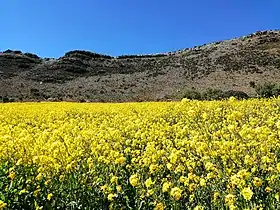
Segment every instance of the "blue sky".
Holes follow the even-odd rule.
[[[8,49],[17,49],[27,52],[32,52],[44,57],[61,57],[65,52],[75,49],[89,50],[94,52],[113,55],[154,53],[171,51],[215,41],[242,36],[259,30],[280,29],[280,0],[169,0],[0,0],[1,31],[0,36],[0,51]]]

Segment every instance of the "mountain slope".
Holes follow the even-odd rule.
[[[174,97],[181,91],[187,88],[201,90],[208,88],[214,88],[224,90],[240,90],[252,95],[254,91],[249,82],[261,83],[268,82],[280,82],[280,30],[258,32],[240,38],[207,44],[205,45],[163,54],[135,56],[134,55],[114,57],[83,51],[72,51],[67,53],[59,59],[43,59],[33,54],[10,50],[0,53],[0,96],[5,96],[18,100],[45,100],[51,98],[59,98],[65,100],[115,101],[117,102],[124,101],[163,100]]]

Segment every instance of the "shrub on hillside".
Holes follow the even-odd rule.
[[[193,89],[187,89],[183,91],[181,91],[181,94],[180,99],[184,98],[196,100],[216,100],[227,99],[231,97],[234,97],[238,99],[248,99],[249,97],[245,92],[232,90],[224,91],[217,89],[212,89],[210,88],[203,92],[199,92]]]
[[[114,58],[112,56],[100,54],[87,51],[81,50],[76,50],[72,51],[66,52],[64,56],[67,57],[77,57],[82,59],[91,58],[89,59],[94,58],[101,58],[110,59]]]
[[[220,99],[221,95],[223,92],[222,90],[216,89],[212,89],[210,88],[208,89],[204,92],[202,94],[202,99],[207,100],[215,100]]]
[[[272,90],[273,97],[274,96],[276,97],[280,95],[280,84],[275,84]]]
[[[254,81],[250,81],[249,85],[251,86],[249,87],[255,88],[256,86],[255,82]]]
[[[185,89],[187,90],[184,90],[182,94],[182,98],[185,98],[194,100],[198,100],[202,99],[201,94],[201,93],[195,90],[189,89]]]
[[[30,58],[36,59],[40,59],[40,57],[35,54],[31,53],[24,53],[24,55]]]
[[[280,95],[280,84],[278,84],[266,83],[262,85],[258,85],[256,88],[257,95],[260,97],[268,98],[276,96],[274,97],[276,97]]]
[[[234,97],[238,99],[248,99],[249,97],[245,92],[241,91],[230,90],[228,91],[223,92],[220,96],[221,99],[225,99],[227,98]]]
[[[9,98],[6,96],[0,96],[0,104],[1,102],[4,103],[10,102]]]

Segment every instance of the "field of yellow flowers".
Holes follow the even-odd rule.
[[[180,102],[106,104],[52,103],[22,103],[0,104],[0,209],[154,209],[158,210],[169,209],[280,209],[280,99],[254,99],[241,101],[232,98],[224,101],[191,101],[184,99]]]

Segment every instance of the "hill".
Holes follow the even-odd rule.
[[[270,31],[261,31],[242,37],[203,45],[168,53],[149,55],[126,55],[115,57],[79,50],[67,52],[64,56],[57,59],[39,57],[35,54],[9,50],[0,53],[0,96],[17,101],[52,100],[82,101],[86,100],[91,101],[115,102],[176,99],[187,89],[201,91],[211,88],[225,91],[230,90],[242,91],[250,95],[254,95],[255,91],[251,84],[262,84],[266,82],[280,82],[280,31],[275,29]]]

